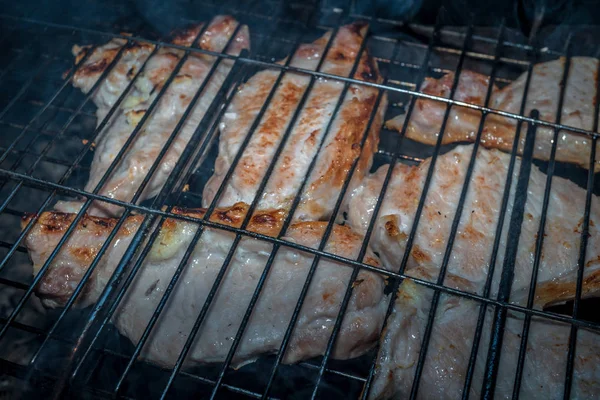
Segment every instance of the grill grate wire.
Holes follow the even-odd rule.
[[[4,179],[0,188],[3,197],[0,215],[22,216],[22,211],[8,206],[14,203],[20,192],[31,188],[51,193],[39,205],[36,214],[43,212],[59,193],[87,198],[85,205],[40,272],[29,284],[2,277],[0,283],[25,292],[8,317],[1,316],[1,341],[12,328],[40,335],[42,342],[26,367],[1,358],[0,363],[16,375],[27,376],[30,369],[36,370],[38,359],[50,342],[59,341],[74,349],[68,365],[60,376],[51,377],[48,384],[56,387],[56,395],[65,394],[71,385],[85,388],[95,395],[129,397],[124,386],[128,375],[138,362],[136,359],[175,286],[195,245],[206,227],[235,233],[235,240],[174,369],[164,371],[168,378],[160,397],[164,398],[180,376],[199,380],[210,387],[210,398],[218,396],[222,387],[231,393],[266,399],[275,391],[280,365],[313,276],[321,258],[340,262],[354,269],[324,357],[316,363],[301,362],[300,367],[313,372],[311,398],[319,397],[322,379],[329,374],[364,384],[363,398],[366,398],[374,373],[374,356],[370,354],[369,368],[363,375],[336,369],[329,359],[352,292],[352,285],[360,270],[373,271],[393,279],[396,287],[406,275],[404,272],[435,166],[435,160],[441,152],[441,140],[452,106],[469,107],[483,114],[437,283],[417,280],[414,281],[435,290],[423,345],[410,398],[416,397],[439,297],[443,293],[470,298],[481,304],[476,334],[465,383],[465,394],[469,389],[486,307],[491,306],[504,319],[508,311],[522,313],[525,318],[513,397],[517,398],[532,315],[571,324],[564,398],[569,398],[578,328],[600,331],[600,323],[578,319],[591,206],[595,175],[588,171],[576,297],[571,317],[532,308],[536,277],[543,245],[543,235],[538,235],[534,272],[531,283],[527,307],[508,304],[507,297],[487,299],[492,280],[488,278],[483,296],[443,287],[443,279],[469,184],[486,115],[498,114],[518,120],[516,144],[522,123],[553,128],[556,135],[548,168],[543,210],[538,233],[543,233],[555,166],[556,139],[560,131],[568,128],[560,123],[561,111],[557,113],[556,124],[524,116],[524,96],[519,115],[488,108],[491,88],[487,93],[485,107],[452,100],[464,62],[468,58],[492,61],[490,89],[500,62],[527,66],[528,86],[534,62],[503,57],[504,48],[517,48],[533,55],[535,61],[538,54],[570,56],[568,48],[566,52],[542,52],[536,47],[503,41],[503,24],[497,40],[475,35],[473,24],[462,34],[463,46],[460,50],[445,46],[440,39],[445,31],[440,21],[436,24],[421,66],[397,61],[402,41],[375,34],[363,41],[361,52],[367,47],[368,40],[388,41],[394,47],[390,58],[374,57],[387,70],[381,73],[386,77],[380,85],[353,79],[356,62],[349,77],[338,77],[317,71],[303,70],[286,64],[278,65],[260,56],[250,56],[244,53],[236,57],[137,37],[40,21],[25,17],[0,16],[4,21],[15,25],[0,38],[0,44],[21,31],[20,25],[111,38],[121,37],[129,42],[143,41],[156,44],[152,56],[160,47],[180,48],[186,52],[144,118],[152,114],[152,110],[191,52],[200,53],[217,58],[217,62],[227,59],[234,61],[227,83],[224,84],[211,107],[218,118],[202,120],[191,141],[163,190],[150,205],[134,205],[153,172],[177,135],[216,66],[215,64],[161,152],[131,204],[114,200],[96,194],[125,154],[127,145],[91,194],[78,189],[69,180],[73,174],[90,168],[84,164],[94,140],[88,140],[71,163],[48,155],[54,146],[70,135],[69,129],[79,117],[94,117],[85,107],[95,90],[119,60],[123,48],[86,97],[74,107],[58,104],[76,70],[74,67],[63,80],[57,91],[45,102],[29,102],[40,110],[25,124],[5,122],[5,118],[14,106],[22,100],[50,63],[61,56],[42,54],[36,55],[44,60],[15,93],[0,113],[0,130],[10,127],[20,131],[10,143],[0,146],[0,174]],[[248,231],[246,227],[293,126],[316,79],[335,79],[345,84],[336,107],[338,109],[350,85],[370,86],[378,90],[378,105],[383,93],[412,96],[407,113],[410,116],[417,98],[427,98],[447,104],[440,134],[434,152],[399,272],[391,272],[361,262],[394,167],[389,168],[359,256],[355,261],[323,251],[356,166],[356,161],[348,174],[323,238],[317,250],[282,240],[295,209],[298,206],[305,178],[278,237],[274,238]],[[310,76],[310,82],[276,152],[241,228],[221,225],[207,220],[215,207],[223,184],[203,220],[171,213],[173,205],[185,196],[183,187],[195,175],[195,167],[208,157],[207,153],[216,141],[218,121],[238,86],[258,69],[279,69],[278,83],[288,71]],[[266,385],[261,392],[238,387],[227,379],[229,367],[279,247],[293,248],[315,256],[301,294],[279,351],[270,367]],[[274,246],[226,360],[215,379],[180,370],[241,238],[252,237],[271,243]],[[141,339],[130,355],[104,348],[100,341],[109,321],[140,268],[166,217],[197,223],[198,229]],[[65,307],[48,330],[17,321],[38,283],[91,202],[99,200],[125,207],[125,212]],[[67,314],[125,219],[133,212],[146,216],[111,281],[87,317],[80,335],[74,339],[59,335],[59,327],[66,322]],[[94,354],[122,359],[127,365],[112,388],[91,388],[87,383],[94,368],[84,375],[83,366]],[[422,81],[430,73],[456,72],[449,99],[419,93]],[[21,243],[37,219],[35,217],[14,240],[0,243],[7,250],[0,264],[0,273],[9,266],[12,257],[26,252]],[[419,161],[423,158],[403,153],[406,123],[393,151],[386,148],[378,154],[395,166],[398,161]],[[396,25],[398,22],[348,12],[339,15],[327,47],[328,50],[341,24],[361,17],[374,23]],[[459,56],[458,66],[451,70],[430,65],[434,52],[448,52]],[[66,170],[56,182],[36,177],[36,169],[45,163],[62,166]],[[38,123],[48,111],[70,115],[57,131],[48,130],[50,122]],[[393,68],[399,67],[419,72],[415,82],[395,80],[390,75]],[[504,220],[517,147],[514,145],[499,221]],[[233,171],[270,101],[266,101],[228,173],[229,178]],[[1,85],[21,59],[35,52],[22,48],[16,58],[0,71]],[[96,138],[125,97],[140,71],[109,113],[91,133]],[[495,54],[491,55],[469,50],[474,41],[481,40],[495,44]],[[497,363],[488,358],[489,373],[486,383],[492,396]],[[598,104],[597,104],[593,131],[569,129],[590,136],[594,146],[597,140]],[[362,139],[362,148],[378,107],[374,108]],[[493,274],[499,239],[495,241],[489,277]],[[33,145],[44,136],[50,140],[40,151]],[[287,42],[293,44],[293,54],[302,40],[302,34]],[[490,351],[501,351],[501,342],[492,341]],[[128,144],[134,140],[145,120],[132,132]],[[565,65],[563,84],[567,79],[569,62]],[[169,202],[165,210],[160,209],[174,193],[173,202]],[[499,238],[502,231],[502,223],[498,224],[496,237]],[[274,96],[278,84],[274,84],[268,100]],[[23,150],[20,143],[33,134]],[[25,161],[34,158],[32,163],[23,171]],[[313,20],[317,10],[313,10],[307,21]],[[595,162],[595,146],[589,156]],[[388,315],[392,312],[393,299],[390,300]],[[560,101],[563,99],[565,85],[562,86]],[[503,322],[497,331],[501,338]],[[524,159],[523,164],[531,164],[531,159]],[[144,238],[149,235],[149,241],[144,247]],[[312,160],[309,176],[317,156]],[[127,268],[132,261],[134,265],[129,271]],[[5,166],[16,155],[16,160]],[[332,124],[331,118],[325,136]]]

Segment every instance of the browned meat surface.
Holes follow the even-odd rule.
[[[235,236],[225,231],[207,228],[193,253],[141,356],[162,365],[172,365],[176,359],[218,273]],[[269,243],[248,237],[241,240],[210,310],[204,325],[188,356],[188,364],[223,361],[272,249]],[[278,350],[313,259],[312,255],[283,246],[278,253],[234,360],[234,365],[249,362],[264,353],[272,353]],[[198,225],[175,219],[168,219],[146,260],[116,313],[113,321],[121,333],[137,343],[195,233]],[[353,269],[322,258],[314,277],[284,360],[289,363],[323,354]],[[116,223],[116,219],[84,216],[71,237],[53,262],[36,291],[47,307],[61,307],[71,294]],[[342,359],[359,356],[371,347],[377,339],[382,326],[387,301],[383,293],[385,282],[381,276],[363,271],[359,275],[333,356]],[[77,304],[83,307],[96,301],[142,220],[141,215],[128,218],[98,265]],[[36,274],[74,218],[74,214],[46,212],[28,235],[26,241]],[[349,258],[357,258],[363,237],[344,226],[335,226],[325,250]],[[327,224],[322,222],[302,222],[291,225],[285,239],[313,248],[317,248]],[[248,229],[268,235],[277,235],[285,213],[281,211],[258,212],[252,219]],[[247,205],[238,204],[231,208],[216,210],[211,220],[238,227],[248,210]],[[176,213],[200,218],[204,215],[204,210],[176,210]],[[379,265],[376,256],[369,250],[364,261],[372,265]]]
[[[560,122],[565,125],[581,129],[592,130],[596,97],[598,61],[592,58],[574,57],[571,61]],[[540,119],[550,122],[555,122],[560,94],[560,87],[566,60],[562,58],[557,60],[538,64],[534,66],[524,114],[528,116],[531,110],[536,109],[540,112]],[[416,141],[432,145],[436,143],[447,104],[438,101],[418,99],[406,131],[407,137]],[[470,142],[475,140],[482,113],[471,109],[455,106],[452,110],[441,143]],[[495,115],[490,115],[485,122],[481,143],[488,148],[497,148],[508,152],[512,149],[516,128],[516,120]],[[559,132],[556,160],[575,164],[589,169],[589,148],[591,144],[591,137],[570,132]],[[469,71],[464,71],[459,78],[459,84],[453,99],[477,105],[483,105],[489,84],[489,77]],[[524,93],[527,75],[525,73],[512,83],[500,90],[496,88],[489,107],[519,115]],[[449,98],[455,74],[450,73],[439,79],[427,78],[422,87],[422,93]],[[554,132],[551,128],[538,128],[534,157],[544,160],[549,160]],[[401,131],[406,115],[400,115],[387,122],[385,126]],[[525,134],[520,135],[519,151],[523,150]],[[600,161],[596,161],[595,171],[599,169]]]
[[[335,80],[319,79],[314,85],[270,177],[264,193],[260,195],[259,209],[288,209],[306,176],[309,165],[316,154],[320,143],[325,142],[305,187],[294,218],[301,220],[316,220],[329,217],[349,168],[356,158],[360,158],[354,177],[361,179],[370,167],[373,153],[377,148],[379,132],[387,101],[384,96],[361,155],[359,145],[376,102],[377,90],[352,84],[326,138],[325,131],[343,88],[343,83]],[[309,76],[287,72],[241,158],[217,203],[221,206],[229,206],[237,202],[251,203],[288,125],[310,80]],[[266,70],[258,73],[249,80],[236,95],[221,122],[221,134],[214,174],[204,189],[203,205],[208,206],[215,195],[279,74],[279,70]],[[344,76],[348,76],[357,57],[366,26],[354,23],[340,28],[329,51],[323,54],[330,37],[330,32],[312,43],[301,45],[291,61],[292,66],[313,70],[317,67],[320,58],[326,56],[320,72]],[[376,64],[365,49],[360,58],[355,78],[376,83],[381,80]]]
[[[369,398],[374,399],[404,399],[409,397],[423,340],[434,291],[410,280],[405,280],[401,285],[393,312],[388,320],[381,342],[376,367],[376,374]],[[420,382],[417,399],[456,399],[461,398],[479,313],[479,304],[468,299],[442,294],[439,302]],[[530,327],[519,398],[530,399],[562,399],[566,371],[570,326],[535,317]],[[571,399],[586,399],[597,398],[600,388],[600,337],[597,333],[579,329],[577,336]],[[523,316],[509,311],[502,347],[495,397],[509,400],[512,396],[523,325]],[[488,307],[468,398],[480,398],[492,323],[493,308]],[[462,290],[472,291],[469,282],[453,276],[448,276],[447,285]],[[423,271],[416,271],[415,275],[422,279],[432,279]]]
[[[217,58],[192,52],[144,125],[115,170],[98,193],[117,200],[130,201],[138,189],[193,98],[206,78]],[[88,182],[85,187],[85,191],[93,191],[142,118],[184,53],[180,50],[164,47],[151,58],[117,113],[103,131],[97,144]],[[233,60],[223,60],[215,70],[187,119],[184,123],[140,197],[138,201],[153,197],[159,193],[182,153],[230,71]],[[224,49],[239,23],[230,17],[215,17],[199,40],[199,48],[236,55],[249,45],[248,29],[243,26],[229,48]],[[95,202],[88,212],[95,215],[120,215],[122,211],[121,207]],[[190,46],[203,26],[197,26],[176,37],[176,44]],[[56,210],[74,212],[81,204],[58,203]],[[100,88],[113,96],[118,92],[107,83]],[[98,79],[92,74],[85,82]],[[122,81],[125,77],[116,74]],[[77,82],[85,80],[81,77]]]
[[[510,155],[494,150],[480,149],[477,158],[449,262],[448,272],[472,282],[475,289],[480,293],[487,276],[508,170]],[[570,298],[574,296],[583,217],[585,206],[585,190],[562,178],[553,177],[551,194],[547,216],[543,250],[539,268],[536,302],[538,306]],[[435,277],[442,262],[473,146],[460,146],[438,158],[407,265],[408,275],[413,267],[421,266],[430,269]],[[430,163],[429,159],[415,168],[400,164],[395,167],[370,240],[371,248],[380,254],[384,265],[389,269],[398,271],[404,254],[406,242],[411,230],[425,179]],[[516,263],[511,301],[520,303],[526,300],[533,266],[535,246],[547,176],[532,166]],[[388,167],[382,167],[355,189],[347,207],[349,225],[360,232],[364,232],[372,215]],[[584,296],[596,295],[600,288],[600,204],[595,196],[592,202],[584,278]],[[508,225],[513,205],[515,188],[520,162],[517,158],[498,256],[491,295],[495,297],[507,245]]]
[[[92,98],[97,108],[98,124],[102,120],[137,73],[154,48],[154,45],[141,42],[137,42],[127,46],[117,64],[99,86]],[[83,65],[78,68],[72,79],[72,84],[87,94],[113,60],[121,48],[127,44],[127,40],[116,38],[106,44],[95,49]],[[80,46],[74,45],[73,54],[76,58],[75,63],[78,64],[91,48],[87,46]]]

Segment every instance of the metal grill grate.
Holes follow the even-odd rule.
[[[0,355],[1,370],[30,384],[22,393],[43,395],[112,396],[143,398],[174,396],[309,397],[366,397],[374,375],[374,350],[357,360],[343,362],[329,359],[359,270],[369,270],[390,278],[395,293],[405,271],[438,156],[447,150],[440,135],[433,149],[404,140],[406,124],[401,135],[384,130],[374,165],[404,163],[415,164],[430,156],[431,163],[399,271],[393,272],[361,263],[369,240],[363,242],[358,259],[351,260],[323,251],[335,221],[331,219],[317,250],[282,239],[301,197],[297,195],[278,238],[266,236],[245,229],[257,204],[257,195],[240,229],[207,220],[216,206],[215,200],[202,220],[171,213],[174,205],[198,206],[201,192],[214,162],[219,120],[237,87],[257,71],[269,68],[281,71],[278,80],[288,71],[311,76],[310,83],[299,105],[303,104],[315,80],[321,77],[345,82],[336,111],[351,83],[378,88],[378,104],[386,91],[391,101],[386,117],[398,114],[405,107],[410,117],[418,97],[479,110],[483,113],[474,147],[479,146],[485,117],[494,113],[519,120],[518,132],[530,138],[539,125],[555,129],[551,161],[540,164],[548,175],[534,263],[539,266],[552,179],[557,174],[568,176],[587,189],[586,208],[580,212],[583,218],[576,299],[570,315],[532,309],[536,273],[532,279],[527,307],[507,303],[511,265],[508,256],[503,266],[503,291],[498,299],[489,299],[492,271],[481,296],[442,286],[477,152],[473,152],[437,283],[415,280],[435,292],[411,396],[415,398],[441,293],[468,298],[481,303],[465,388],[470,388],[486,307],[495,310],[495,320],[486,373],[486,396],[492,396],[502,342],[502,329],[508,311],[521,313],[525,320],[515,394],[521,382],[529,325],[533,316],[571,324],[564,398],[569,398],[578,328],[600,331],[600,322],[583,318],[581,292],[592,194],[599,189],[593,173],[554,163],[558,133],[562,130],[560,107],[555,124],[524,115],[524,100],[520,116],[488,108],[493,82],[507,83],[525,69],[530,79],[534,62],[577,53],[571,37],[561,49],[542,49],[507,38],[507,29],[501,24],[494,38],[473,24],[462,30],[448,28],[439,17],[427,45],[409,38],[418,36],[411,26],[326,5],[300,4],[290,6],[302,17],[295,20],[269,15],[269,8],[283,6],[275,1],[240,5],[209,3],[204,6],[208,17],[228,12],[251,27],[253,50],[238,57],[211,53],[197,48],[181,49],[234,60],[234,66],[207,115],[199,126],[160,195],[139,205],[133,204],[150,178],[150,173],[130,204],[96,195],[107,175],[91,194],[81,190],[89,173],[93,142],[126,95],[122,96],[98,127],[90,100],[93,90],[84,96],[69,85],[75,69],[62,76],[72,65],[69,48],[76,43],[102,44],[117,36],[129,41],[148,40],[146,36],[121,36],[108,27],[83,28],[75,17],[72,24],[45,22],[26,16],[1,15],[0,45],[7,49],[0,68],[0,223],[3,227],[0,237],[0,283],[10,302],[2,305],[0,341],[5,349]],[[235,233],[235,240],[174,369],[165,370],[137,359],[154,323],[153,319],[141,341],[132,346],[109,323],[167,217],[193,222],[200,226],[171,282],[176,283],[194,246],[207,226]],[[79,215],[38,275],[31,279],[27,252],[22,243],[34,220],[22,232],[18,222],[24,212],[42,213],[60,196],[85,198],[87,207],[96,199],[123,206],[126,210],[64,310],[42,311],[33,290],[84,213]],[[273,244],[273,249],[225,363],[181,370],[182,364],[241,238],[250,236]],[[279,352],[238,370],[228,368],[279,247],[295,248],[315,256]],[[293,366],[281,365],[282,358],[320,258],[338,261],[354,269],[325,356]],[[385,82],[374,84],[283,65],[274,64],[273,60],[295,52],[296,47],[333,28],[332,42],[339,25],[363,18],[371,21],[371,34],[360,49],[368,48],[379,64]],[[90,309],[72,310],[73,302],[126,217],[135,212],[145,217],[133,240],[98,302]],[[466,68],[487,73],[492,78],[484,107],[452,100],[461,71]],[[456,72],[450,100],[418,93],[424,78],[452,71]],[[230,177],[269,102],[264,103],[225,180]],[[569,128],[593,138],[590,164],[594,165],[598,123],[597,103],[593,131]],[[337,215],[357,162],[348,174],[332,215]],[[520,174],[526,174],[532,163],[531,148],[523,154]],[[389,169],[373,215],[377,215],[393,169]],[[510,188],[517,146],[513,147],[507,184]],[[273,159],[278,158],[291,131],[291,122]],[[272,162],[257,192],[261,193],[276,162]],[[503,198],[500,221],[504,220],[508,199],[508,189]],[[135,32],[147,32],[149,27],[129,21]],[[173,141],[192,107],[193,102],[171,136]],[[156,310],[156,319],[166,304],[169,289]],[[155,171],[170,142],[162,150],[150,172]],[[494,267],[499,245],[496,240],[490,265]],[[446,108],[441,131],[445,130],[451,107]],[[363,146],[375,115],[374,110],[362,140]],[[97,83],[96,88],[118,60],[118,55]],[[367,239],[374,229],[374,217],[367,230]],[[522,122],[530,123],[527,133],[521,131]],[[113,163],[113,169],[124,155],[120,152]],[[154,39],[158,46],[177,47]],[[503,227],[500,223],[496,229],[498,239]],[[128,140],[133,141],[138,132],[136,128]],[[176,67],[164,88],[178,72]],[[526,192],[527,178],[519,188]]]

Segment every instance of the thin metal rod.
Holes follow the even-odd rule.
[[[18,92],[14,95],[8,103],[3,109],[0,113],[0,120],[3,120],[6,114],[28,90],[43,70],[44,72],[50,60],[44,60],[36,70],[30,77],[21,87]],[[12,147],[9,146],[0,159],[1,163],[6,157],[7,153]],[[14,140],[20,140],[22,133]]]
[[[372,232],[373,226],[385,197],[395,166],[398,160],[400,151],[417,99],[414,96],[411,100],[401,132],[401,138],[397,145],[397,149],[394,154],[387,172],[371,218],[369,229],[365,237],[369,238]],[[425,78],[430,56],[436,40],[441,29],[439,18],[434,28],[434,33],[432,34],[424,62],[420,69],[421,75],[418,80],[418,86],[416,90],[419,91],[421,85]],[[394,283],[392,290],[382,329],[382,333],[387,321],[393,310],[398,288],[402,280],[398,279]],[[367,398],[370,391],[374,376],[377,359],[373,359],[363,391],[363,399]],[[406,252],[400,265],[400,272],[402,275],[408,260],[406,256],[410,249],[407,242]],[[411,236],[409,236],[410,247],[416,233],[415,229],[411,229]],[[495,64],[494,66],[488,89],[493,86],[493,82],[495,71]],[[466,51],[466,41],[461,51],[461,55],[464,55]],[[424,201],[426,193],[422,193],[420,202]],[[456,75],[453,84],[453,91],[457,84]],[[497,58],[499,49],[497,44],[496,51],[497,51],[496,60]],[[499,36],[497,42],[499,43],[501,36]],[[417,215],[421,214],[417,208]],[[413,223],[413,228],[415,228],[416,223]],[[502,36],[502,28],[500,34]],[[483,116],[487,115],[484,112]],[[484,123],[481,120],[480,124]],[[438,286],[444,286],[436,284]]]
[[[104,70],[83,99],[71,114],[60,129],[58,133],[52,136],[52,140],[49,141],[31,165],[27,170],[26,174],[32,174],[42,160],[45,155],[57,141],[58,139],[62,137],[75,119],[81,112],[84,107],[95,94],[95,92],[117,65],[121,58],[124,51],[131,43],[128,42],[120,48],[113,59]],[[15,194],[16,194],[23,184],[19,183],[7,198],[9,202]],[[21,157],[15,162],[11,168],[12,171],[17,167],[26,156],[24,152]],[[27,147],[33,143],[42,135],[43,126],[32,139]],[[23,133],[30,129],[29,124],[23,128]],[[4,183],[0,186],[0,190],[4,187]],[[0,207],[0,213],[2,210]]]
[[[521,167],[516,189],[513,210],[511,217],[506,251],[497,299],[502,302],[508,302],[512,287],[522,221],[527,197],[527,189],[531,165],[531,160],[525,156],[525,151],[530,151],[532,158],[535,139],[535,126],[529,126],[527,134]],[[482,391],[482,398],[493,398],[499,365],[506,319],[508,314],[505,308],[496,308],[494,312],[493,322]],[[559,130],[555,129],[553,138],[549,163],[547,173],[545,190],[538,232],[536,247],[531,284],[535,293],[535,282],[537,278],[543,243],[543,239],[551,190],[551,186],[554,169]],[[567,56],[560,85],[559,101],[556,114],[556,121],[560,123],[571,61],[570,54],[570,44],[571,36],[567,40]],[[522,336],[519,354],[519,362],[524,361],[527,342],[526,338]],[[518,397],[519,386],[522,378],[517,375],[513,389],[513,396]],[[522,173],[526,173],[527,182],[522,182]],[[522,375],[523,366],[519,365],[518,372]],[[524,328],[529,330],[529,324],[525,323]],[[532,117],[540,118],[532,112]],[[527,148],[529,140],[531,148]],[[518,223],[518,227],[514,225]]]
[[[37,283],[41,280],[45,273],[49,268],[51,263],[61,249],[64,244],[68,239],[87,209],[93,200],[88,198],[81,209],[76,216],[72,224],[68,227],[66,232],[59,242],[34,279],[34,282],[22,298],[19,305],[14,309],[11,318],[14,319],[27,299],[31,294]],[[146,114],[139,123],[142,124],[144,119],[152,112],[153,107],[155,107],[162,95],[181,67],[186,57],[184,55],[175,68],[165,83],[162,89],[148,109]],[[113,161],[111,165],[96,187],[94,193],[100,190],[106,180],[123,155],[126,148],[123,148],[119,154]],[[197,41],[204,31],[207,25],[206,25],[197,36],[193,43]],[[60,386],[55,393],[57,396],[63,390],[63,386]],[[4,328],[0,335],[7,329],[10,324],[10,321]],[[134,128],[134,131],[128,140],[129,142],[136,133]],[[128,211],[121,217],[124,219],[128,213]],[[122,47],[120,50],[121,53],[125,47]],[[116,64],[117,60],[116,59],[112,62]],[[98,254],[98,258],[102,256],[102,254]],[[87,325],[85,326],[89,328],[89,320]],[[40,216],[36,216],[35,221]],[[98,80],[96,84],[102,81]],[[162,151],[166,151],[164,147]],[[52,195],[48,197],[48,201]],[[90,54],[89,51],[86,55]]]
[[[342,310],[341,314],[345,311],[345,307],[347,307],[347,303],[349,300],[349,295],[352,288],[353,283],[356,278],[358,274],[356,268],[353,272],[353,276],[348,286],[346,291],[345,298],[346,304],[342,304]],[[424,79],[428,64],[428,59],[424,63],[424,67],[422,71],[422,76],[419,82],[422,82]],[[428,188],[428,184],[426,180],[421,199],[421,202],[423,202],[426,195]],[[383,198],[384,194],[387,185],[384,184],[381,191],[380,195],[378,198],[378,204]],[[447,119],[447,114],[444,119],[442,124],[440,138],[445,128],[445,124]],[[434,34],[431,39],[430,46],[430,50],[434,42],[438,37]],[[312,395],[313,398],[315,398],[318,392],[318,386],[316,385]],[[370,221],[370,225],[374,224],[376,216],[375,212]],[[454,94],[454,90],[457,82],[455,81],[450,96],[452,98]],[[337,322],[339,325],[341,322],[341,318],[343,318],[343,315],[338,315]],[[436,28],[435,32],[438,32],[437,28],[441,25],[439,24],[440,20],[438,19],[436,22]],[[335,339],[335,336],[332,335],[330,346],[332,346]],[[418,206],[416,215],[417,219],[421,213]],[[365,239],[365,242],[363,243],[364,251],[366,251],[366,244],[368,239]],[[412,108],[414,107],[414,102],[410,105],[409,113],[412,112]],[[463,56],[459,62],[459,67],[462,63],[462,59],[464,58],[464,51],[462,51]],[[410,245],[407,244],[407,248],[406,252],[410,252]],[[435,162],[435,158],[432,162],[431,168],[429,172],[433,169],[433,165]],[[388,169],[388,174],[391,174],[393,167]],[[322,365],[324,366],[327,360],[325,357]],[[403,272],[405,268],[401,266],[400,270]],[[367,390],[363,390],[363,393],[369,392],[367,387]],[[455,76],[455,80],[458,78],[459,73]],[[434,157],[438,156],[434,150]],[[430,51],[425,57],[428,58]],[[401,141],[397,144],[400,146],[402,142]],[[385,176],[388,180],[389,183],[389,176]],[[388,310],[388,315],[386,315],[386,320],[389,313],[389,308]],[[366,386],[370,385],[368,382]],[[413,233],[413,239],[414,237],[414,231]],[[369,238],[368,234],[366,237]],[[407,127],[405,125],[404,129]],[[438,151],[440,149],[435,149]],[[379,208],[381,205],[379,203]],[[369,380],[367,378],[367,383]],[[409,237],[409,241],[411,240]]]
[[[573,310],[572,317],[577,318],[579,314],[585,268],[586,252],[589,238],[590,212],[593,197],[596,159],[596,150],[597,140],[595,137],[591,142],[587,185],[586,200],[581,234],[575,297],[573,304]],[[577,339],[578,327],[571,324],[565,381],[564,392],[564,398],[569,399],[571,395]],[[593,130],[598,131],[599,122],[600,102],[595,101]],[[596,100],[600,92],[600,80],[596,79],[597,83],[596,92]],[[599,62],[596,77],[600,72],[600,64]],[[526,318],[531,318],[527,315]]]
[[[517,124],[516,131],[508,167],[500,211],[494,239],[487,277],[485,282],[482,296],[488,299],[493,280],[497,258],[504,226],[504,222],[508,206],[514,171],[520,140],[522,124],[520,120]],[[475,364],[477,359],[483,328],[488,303],[483,302],[480,306],[476,329],[466,374],[462,398],[465,400],[469,397],[470,390],[475,370]],[[524,115],[533,69],[533,62],[528,69],[522,98],[520,108],[520,113]],[[537,53],[534,53],[534,59],[537,59]]]
[[[22,139],[29,128],[40,116],[44,114],[49,107],[69,84],[74,75],[87,60],[96,47],[93,47],[80,61],[68,74],[59,88],[43,106],[38,111],[16,137],[0,157],[0,164],[4,161],[8,155]],[[46,64],[42,63],[40,66],[27,82],[23,85],[21,89],[12,99],[0,115],[0,119],[2,119],[4,115],[20,97],[24,94],[40,72],[43,71]]]
[[[528,129],[516,187],[514,203],[510,218],[509,233],[507,240],[506,251],[499,289],[498,300],[502,302],[507,302],[509,297],[513,279],[525,207],[527,200],[527,192],[529,183],[535,139],[536,125],[530,125]],[[493,398],[502,346],[503,335],[507,313],[505,309],[496,309],[494,315],[494,321],[488,354],[488,358],[482,390],[482,398],[486,399]],[[537,116],[537,110],[533,110],[531,116]]]
[[[406,131],[416,103],[417,98],[412,96],[400,135],[400,139],[397,144],[396,149],[392,154],[390,165],[386,174],[369,223],[369,229],[372,231],[387,192],[391,178],[401,150],[403,142],[406,136]],[[399,272],[396,276],[392,275],[396,278],[393,285],[380,337],[383,333],[388,319],[393,309],[398,288],[403,279],[409,277]],[[417,85],[416,89],[418,92],[426,76],[435,36],[432,36],[427,52],[420,70],[420,75],[417,81]],[[371,365],[362,393],[362,400],[366,400],[369,396],[370,391],[375,373],[377,358],[374,358]],[[364,237],[369,238],[368,232]]]
[[[354,285],[360,271],[359,267],[354,267],[352,274],[348,282],[344,296],[322,360],[312,394],[312,398],[316,398],[321,380],[334,347],[348,306],[353,292]],[[357,258],[358,261],[362,261],[368,249],[369,239],[375,226],[376,216],[378,211],[377,206],[370,221]],[[346,176],[343,187],[330,222],[334,221],[346,193],[349,183],[352,179],[358,160],[357,158]],[[368,123],[365,129],[361,143],[361,151],[371,129],[375,116],[378,111],[384,91],[380,90],[373,110]],[[392,59],[396,59],[400,48],[397,42],[393,50]],[[425,57],[424,66],[428,66],[428,57]],[[422,79],[420,81],[424,79],[426,68],[424,68]],[[389,72],[384,81],[384,85],[389,77]]]
[[[237,331],[212,393],[212,398],[216,397],[217,393],[244,333],[250,319],[252,312],[266,281],[268,275],[273,265],[279,246],[275,245],[272,249],[266,264],[262,272],[244,315],[240,326]],[[280,144],[259,187],[247,214],[245,218],[249,220],[255,209],[267,184],[269,178],[288,139],[310,93],[316,80],[316,77],[312,77],[304,93],[300,104],[295,111],[292,121],[288,127]],[[348,85],[345,85],[340,94],[334,111],[332,117],[329,121],[322,139],[319,146],[319,150],[314,154],[313,161],[317,158],[320,153],[320,149],[322,145],[326,140],[336,115],[343,102],[347,92]],[[278,236],[280,239],[284,235],[292,221],[296,207],[293,205],[290,209]],[[359,62],[366,47],[366,37],[362,42],[353,66],[350,72],[350,76],[353,76],[358,68]],[[329,48],[323,54],[316,69],[318,72],[328,55]],[[309,165],[309,168],[305,175],[305,182],[311,174],[312,169]],[[332,44],[334,39],[337,35],[337,30],[332,34],[332,38],[328,44]],[[296,195],[295,199],[300,199],[302,191],[301,188]],[[239,245],[239,240],[232,246],[230,253]],[[245,228],[245,223],[241,225]],[[303,183],[300,187],[304,187]]]
[[[473,174],[487,114],[483,114],[481,118],[464,180],[456,211],[451,227],[437,281],[438,285],[443,285],[459,225]],[[415,369],[415,374],[411,391],[411,399],[417,398],[418,389],[429,346],[440,297],[440,291],[435,291],[433,296],[423,337],[417,365]],[[494,87],[494,82],[497,66],[497,61],[493,66],[488,86],[484,104],[487,106],[490,102]],[[463,50],[463,55],[472,40],[473,26],[470,25],[466,35]],[[502,23],[497,43],[495,60],[499,59],[501,48],[500,44],[504,31],[504,25]],[[457,75],[461,72],[461,59],[457,71]],[[454,87],[458,86],[458,77],[455,77]],[[450,117],[448,108],[446,117]],[[441,137],[438,142],[441,146]],[[440,136],[445,132],[442,130]]]

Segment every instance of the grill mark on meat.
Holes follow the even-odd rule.
[[[88,74],[96,74],[94,73],[102,72],[114,58],[117,52],[113,51],[112,52],[110,52],[114,54],[110,54],[109,53],[108,58],[104,58],[92,64],[85,66],[85,73]]]
[[[400,231],[397,224],[397,216],[390,216],[389,220],[385,222],[385,228],[388,235],[394,238],[396,238],[400,236]]]
[[[69,250],[74,258],[84,264],[90,264],[98,253],[98,249],[89,247],[75,247]]]
[[[412,249],[411,254],[416,263],[418,264],[431,261],[431,257],[421,249],[418,245],[414,245]]]

